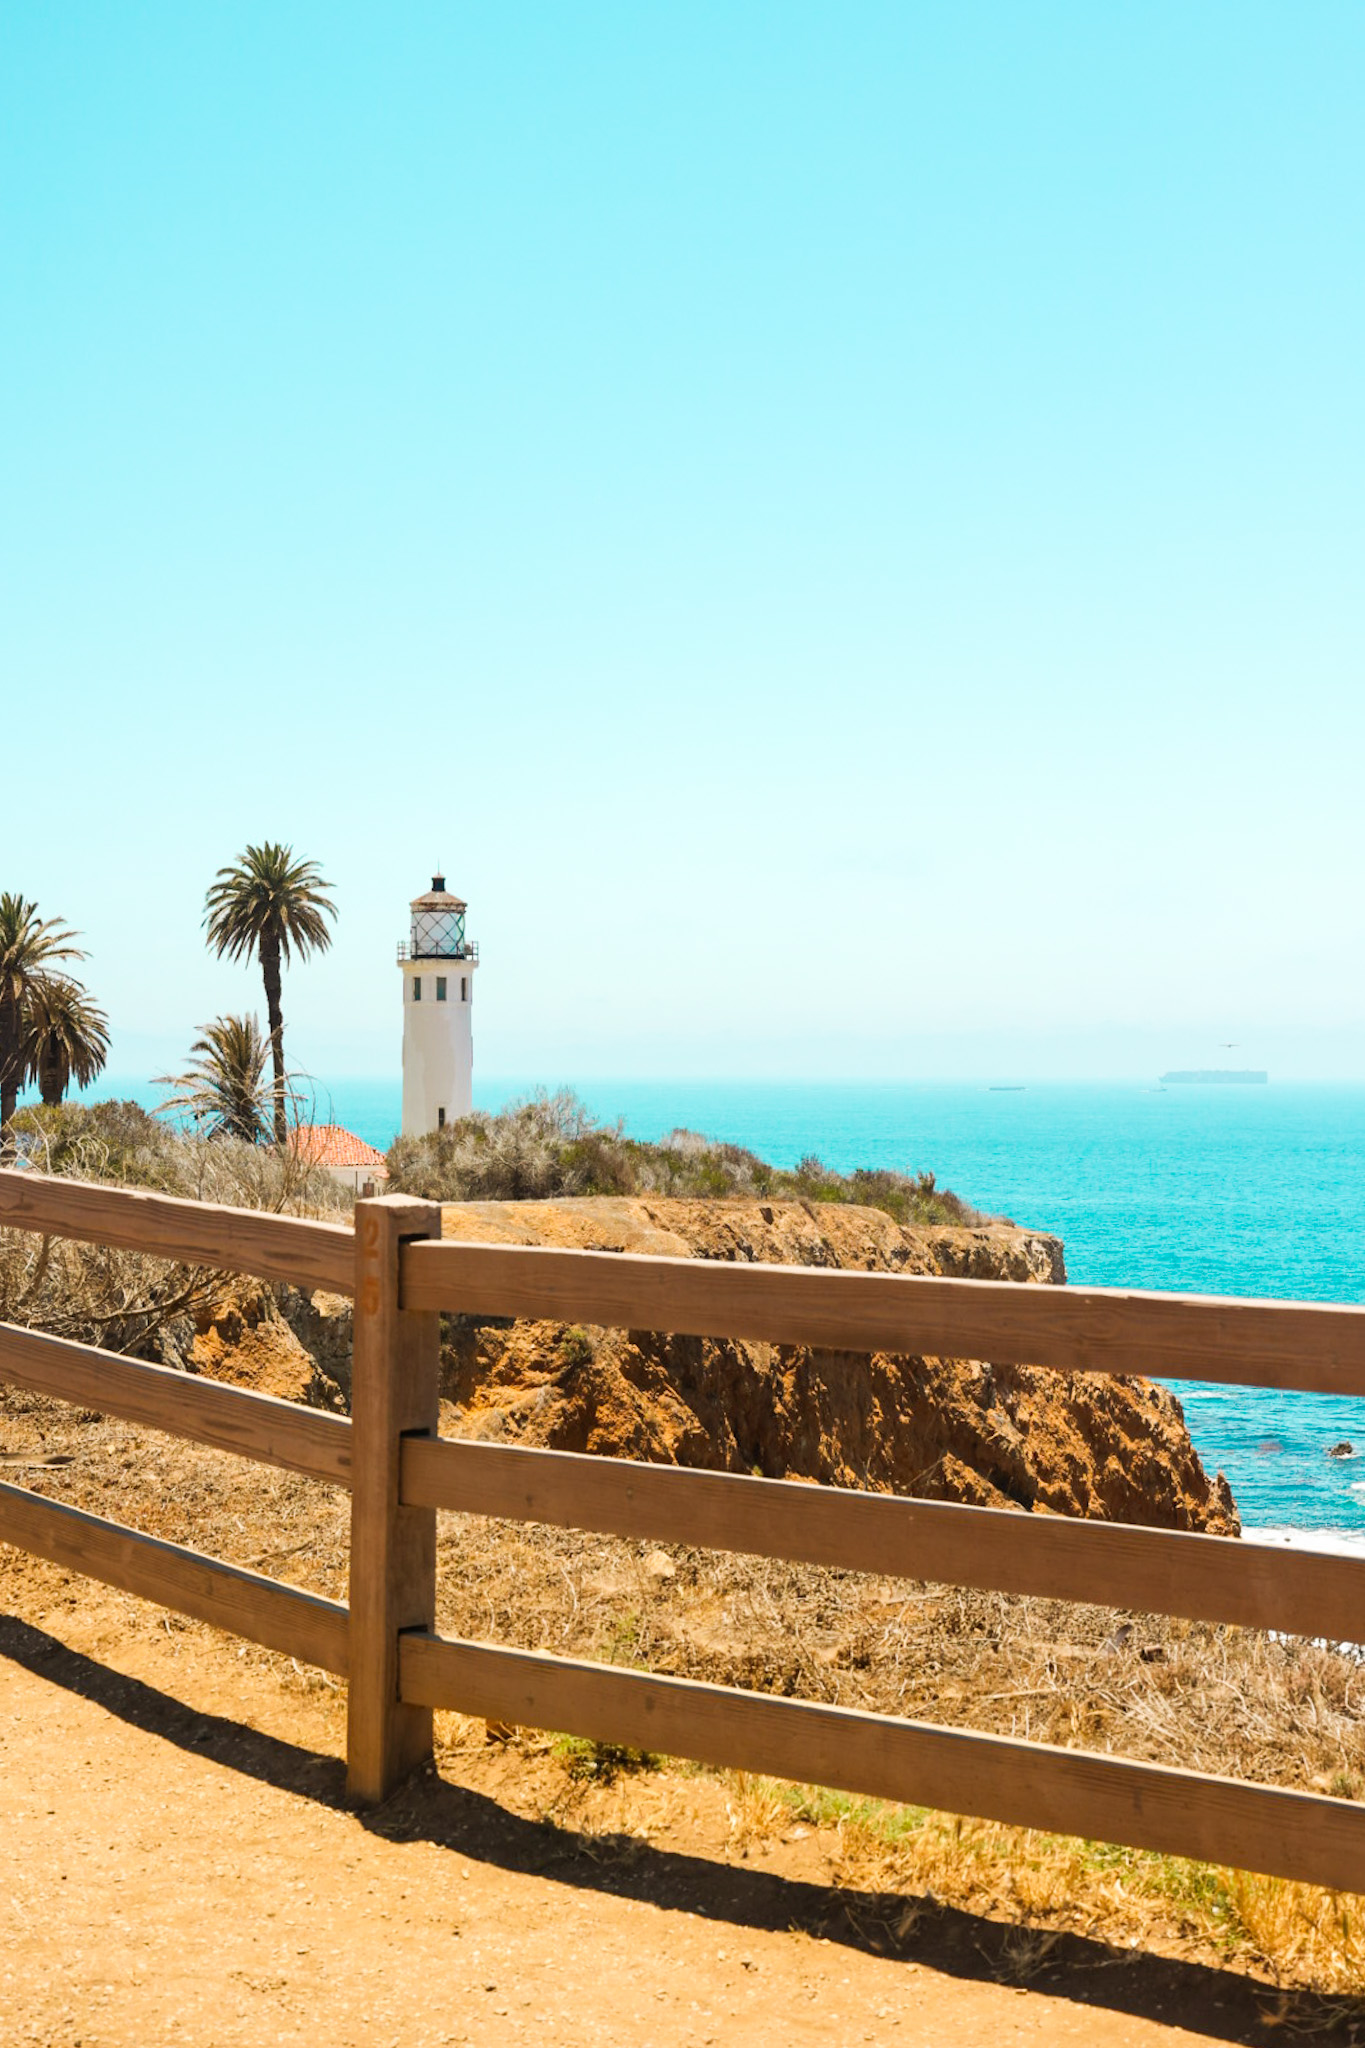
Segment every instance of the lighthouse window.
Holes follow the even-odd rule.
[[[468,977],[461,977],[461,1001],[464,1002],[468,1000]]]
[[[444,1129],[446,1121],[446,1111],[443,1105],[438,1108],[438,1129]]]
[[[413,1001],[416,1002],[420,1001],[422,996],[421,976],[413,976]]]
[[[436,979],[435,998],[437,1002],[445,1002],[447,998],[447,978],[439,975]]]

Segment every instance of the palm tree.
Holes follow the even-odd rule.
[[[12,892],[0,892],[0,1154],[13,1144],[10,1129],[19,1089],[28,1075],[25,1054],[25,1011],[34,979],[59,961],[86,957],[74,942],[77,935],[56,919],[39,919],[36,902]]]
[[[37,1079],[45,1107],[59,1106],[73,1080],[79,1088],[87,1086],[104,1068],[109,1048],[108,1019],[79,982],[67,975],[40,973],[31,981],[24,1009],[24,1060],[26,1075]]]
[[[325,919],[337,913],[315,862],[295,861],[291,847],[266,842],[259,846],[250,845],[232,866],[221,868],[207,893],[205,919],[207,942],[221,958],[259,958],[265,989],[273,1067],[274,1139],[283,1146],[287,1136],[286,1097],[281,999],[281,965],[289,962],[291,945],[303,961],[312,950],[325,951],[332,940]]]
[[[202,1034],[191,1047],[192,1063],[181,1075],[155,1077],[155,1085],[174,1088],[180,1092],[158,1105],[158,1112],[187,1111],[196,1124],[206,1128],[209,1138],[230,1136],[255,1145],[270,1136],[270,1094],[266,1080],[266,1063],[270,1047],[255,1017],[224,1015],[201,1027]]]

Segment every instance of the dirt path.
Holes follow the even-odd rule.
[[[336,1693],[282,1684],[278,1661],[0,1551],[0,2040],[96,2048],[323,2042],[342,2048],[509,2042],[677,2044],[1077,2042],[1104,2048],[1282,2040],[1296,2016],[1248,1979],[1165,1958],[1123,1958],[1083,1937],[1062,1937],[1027,1987],[992,1980],[1038,1961],[1026,1930],[903,1901],[832,1893],[813,1841],[758,1843],[741,1863],[722,1853],[714,1782],[664,1776],[615,1814],[606,1793],[593,1820],[556,1825],[533,1794],[534,1760],[483,1745],[481,1729],[450,1730],[440,1769],[366,1820],[344,1807]],[[896,1914],[912,1953],[882,1954]]]

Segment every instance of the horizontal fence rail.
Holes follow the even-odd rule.
[[[342,1676],[348,1668],[346,1606],[180,1546],[156,1539],[0,1481],[0,1540],[130,1593],[233,1632]]]
[[[93,1347],[0,1323],[0,1380],[225,1451],[346,1487],[350,1484],[351,1428],[350,1420],[257,1392],[193,1376],[166,1367],[120,1358]]]
[[[345,1677],[351,1664],[348,1606],[0,1481],[0,1541]],[[0,1322],[0,1381],[340,1486],[351,1485],[352,1429],[350,1419]],[[355,1236],[347,1227],[0,1168],[0,1227],[65,1237],[194,1265],[348,1295],[355,1291]]]
[[[1115,1758],[678,1679],[634,1673],[552,1656],[415,1633],[400,1638],[401,1696],[411,1701],[807,1783],[1059,1833],[1106,1840],[1281,1875],[1339,1890],[1357,1890],[1365,1879],[1365,1808],[1342,1801]]]
[[[1365,1395],[1365,1308],[837,1271],[587,1251],[464,1243],[448,1240],[405,1244],[401,1260],[401,1297],[404,1308],[554,1320],[865,1352],[973,1358],[1118,1375],[1147,1375],[1354,1395]]]
[[[110,1187],[12,1169],[0,1169],[0,1226],[71,1238],[218,1270],[240,1272],[305,1288],[351,1294],[354,1280],[354,1235],[350,1227],[172,1197],[141,1190]]]
[[[401,1447],[401,1496],[403,1503],[775,1558],[905,1579],[964,1585],[1354,1642],[1365,1636],[1365,1558],[1281,1549],[1213,1536],[868,1493],[832,1487],[479,1442],[407,1437]]]
[[[373,1802],[432,1754],[431,1712],[441,1707],[1024,1826],[1074,1833],[1365,1893],[1365,1805],[1089,1753],[442,1637],[436,1631],[436,1511],[444,1509],[779,1558],[906,1579],[961,1584],[1354,1642],[1365,1640],[1365,1560],[1198,1535],[438,1437],[441,1312],[543,1319],[860,1352],[976,1358],[1049,1367],[1365,1395],[1365,1309],[830,1271],[442,1241],[438,1207],[397,1196],[357,1204],[356,1229],[0,1170],[0,1224],[351,1295],[355,1301],[352,1420],[0,1324],[0,1379],[351,1489],[350,1601],[345,1606],[0,1482],[0,1540],[348,1677],[348,1783],[355,1798]]]

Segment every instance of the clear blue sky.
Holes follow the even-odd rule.
[[[1365,1075],[1365,871],[1362,867],[1365,437],[1365,8],[1352,4],[523,6],[64,4],[0,17],[0,879],[82,928],[125,1073],[173,1061],[214,1012],[261,1005],[255,975],[207,959],[199,930],[205,884],[249,838],[282,837],[323,864],[342,906],[334,953],[286,982],[291,1055],[323,1077],[396,1068],[404,907],[440,858],[484,948],[475,1028],[480,1069],[525,1074],[1114,1074],[1216,1060],[1225,1038],[1281,1073]]]

